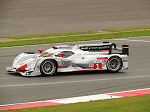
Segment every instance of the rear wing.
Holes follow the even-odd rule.
[[[89,52],[93,51],[97,52],[98,51],[108,51],[108,54],[113,54],[114,49],[115,51],[119,51],[121,52],[117,52],[117,53],[125,55],[129,55],[129,45],[122,45],[122,48],[117,47],[115,43],[104,42],[100,44],[89,44],[85,45],[87,44],[83,45],[80,45],[79,48],[80,49],[84,51],[89,51]]]
[[[109,54],[112,54],[113,50],[121,51],[122,52],[118,54],[126,55],[129,55],[129,45],[122,45],[122,48],[116,47],[118,46],[114,43],[113,42],[110,46],[110,49]],[[104,41],[104,43],[105,43],[105,42]]]
[[[122,54],[126,54],[129,55],[129,45],[122,45]]]

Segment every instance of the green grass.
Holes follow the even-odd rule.
[[[15,110],[11,110],[3,111],[1,112],[150,112],[150,95],[143,95],[139,96],[129,97],[114,99],[104,100],[94,101],[82,103],[70,104],[54,106],[41,107],[29,108]]]
[[[127,31],[139,30],[150,29],[150,27],[136,27],[132,28],[133,27],[129,28],[125,28],[113,29],[108,29],[104,31],[116,32],[120,32]]]
[[[53,33],[39,34],[35,34],[21,35],[7,36],[0,36],[0,38],[4,38],[19,39],[25,39],[36,38],[49,37],[64,36],[74,35],[85,34],[89,34],[100,33],[97,31],[81,31],[79,32],[71,32],[57,33]],[[135,30],[139,30],[150,29],[150,27],[135,27],[133,28],[125,28],[111,29],[104,30],[104,31],[115,32],[131,31]]]
[[[1,36],[0,38],[6,38],[19,39],[24,39],[35,38],[48,37],[64,36],[73,35],[86,34],[92,34],[97,32],[95,31],[82,31],[80,32],[71,32],[57,33],[53,33],[39,34],[35,34],[21,35],[7,36]]]
[[[67,42],[83,41],[96,40],[106,39],[119,38],[133,37],[142,36],[150,36],[150,31],[133,31],[131,32],[121,32],[108,34],[90,35],[75,36],[61,37],[54,38],[42,39],[25,40],[19,41],[4,42],[0,42],[0,47],[4,47],[17,46],[29,45],[44,44],[56,43]]]

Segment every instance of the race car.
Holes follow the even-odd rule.
[[[129,49],[129,45],[122,45],[122,47],[117,47],[115,43],[106,42],[102,42],[102,43],[97,44],[93,44],[73,45],[58,45],[54,46],[51,48],[44,51],[44,53],[42,49],[38,49],[39,53],[29,52],[25,52],[20,54],[15,58],[11,67],[6,68],[8,72],[15,72],[19,73],[23,76],[36,76],[41,75],[46,76],[50,76],[54,75],[58,72],[66,72],[83,71],[102,70],[106,70],[110,72],[117,72],[122,69],[128,69],[128,61]]]

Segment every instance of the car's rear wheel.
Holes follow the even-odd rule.
[[[106,65],[107,66],[107,70],[111,72],[117,72],[121,69],[123,64],[122,65],[122,61],[120,57],[116,56],[113,56],[109,58]]]
[[[55,74],[57,71],[57,65],[55,61],[50,59],[47,59],[43,61],[40,66],[40,71],[43,76],[50,76],[55,75]]]

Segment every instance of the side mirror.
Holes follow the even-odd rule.
[[[44,51],[42,49],[38,49],[39,53],[42,53]]]

